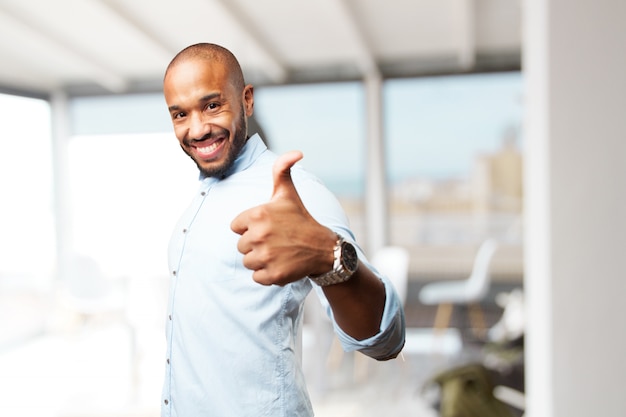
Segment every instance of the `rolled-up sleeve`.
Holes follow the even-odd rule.
[[[386,296],[384,311],[379,332],[375,335],[365,340],[357,340],[347,334],[338,326],[333,317],[331,308],[321,288],[313,284],[313,286],[327,314],[331,319],[336,333],[345,351],[358,351],[377,360],[385,360],[395,358],[403,348],[405,339],[405,318],[402,303],[390,280],[378,273],[367,260],[366,256],[356,241],[353,233],[349,226],[348,219],[339,202],[336,198],[317,178],[297,167],[292,168],[292,175],[297,186],[298,192],[309,213],[320,223],[330,228],[355,245],[361,262],[377,274],[385,286]]]
[[[399,297],[389,280],[385,278],[381,278],[385,286],[386,296],[385,306],[379,332],[375,335],[369,338],[362,340],[358,340],[345,333],[338,325],[333,318],[331,309],[323,293],[319,287],[315,288],[325,308],[327,313],[332,320],[334,329],[343,348],[346,352],[353,351],[358,351],[377,360],[383,361],[395,358],[401,351],[404,345],[405,339],[405,319],[403,307]]]

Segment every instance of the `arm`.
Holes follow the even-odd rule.
[[[253,271],[253,279],[263,285],[285,285],[312,275],[320,275],[332,270],[334,259],[333,248],[337,239],[335,232],[316,221],[305,208],[291,180],[290,169],[303,155],[297,151],[279,157],[274,166],[274,189],[270,202],[244,211],[232,221],[231,228],[241,236],[237,249],[244,254],[244,265]],[[357,270],[347,282],[323,287],[323,291],[332,309],[335,320],[341,329],[353,339],[362,340],[372,337],[381,331],[381,321],[386,303],[385,287],[379,278],[363,263],[359,263]]]
[[[348,282],[324,287],[324,293],[330,304],[336,321],[343,330],[357,340],[362,340],[374,336],[379,332],[385,303],[385,289],[381,281],[368,269],[361,265]]]

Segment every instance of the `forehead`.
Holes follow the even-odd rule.
[[[196,96],[203,96],[209,92],[227,95],[233,93],[228,72],[224,65],[219,62],[203,60],[197,59],[189,59],[178,63],[169,69],[165,77],[163,87],[165,97],[168,104],[176,104],[169,101],[192,99]]]

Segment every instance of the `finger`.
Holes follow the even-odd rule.
[[[243,252],[241,248],[239,248],[240,252],[244,253],[243,260],[243,264],[245,268],[249,269],[252,273],[252,277],[254,281],[260,284],[265,285],[272,285],[273,282],[269,273],[267,269],[267,264],[260,259],[256,253],[252,250]]]
[[[237,249],[240,253],[244,255],[244,256],[249,254],[252,250],[253,249],[252,245],[246,237],[247,237],[245,233],[241,235],[241,236],[238,240],[237,245]]]
[[[297,197],[297,192],[293,183],[290,170],[296,162],[303,158],[302,152],[298,151],[290,151],[278,157],[273,166],[273,173],[274,187],[272,197],[272,199],[277,198],[289,198],[295,194]]]
[[[235,217],[232,221],[230,226],[232,231],[242,236],[248,229],[249,220],[248,209]]]
[[[264,269],[258,269],[253,272],[252,276],[253,280],[257,283],[265,286],[269,286],[273,284],[266,270]]]
[[[262,285],[267,286],[275,285],[280,286],[286,286],[289,282],[284,280],[278,279],[270,274],[269,270],[265,268],[260,268],[253,271],[252,277],[255,282]]]

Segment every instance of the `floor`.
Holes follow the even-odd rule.
[[[432,405],[437,398],[431,395],[434,387],[427,384],[428,380],[437,373],[458,361],[466,354],[462,349],[458,335],[453,332],[442,337],[434,338],[431,329],[413,329],[407,339],[412,346],[407,346],[401,356],[394,360],[386,362],[376,362],[357,353],[343,355],[339,367],[331,366],[327,363],[321,370],[325,377],[321,385],[315,385],[315,375],[309,374],[309,382],[317,417],[386,416],[401,416],[434,417],[438,415]]]
[[[20,334],[20,344],[0,344],[0,416],[27,417],[158,417],[159,409],[164,338],[161,329],[146,328],[134,339],[140,341],[132,351],[130,328],[113,318],[89,322],[75,321],[69,324],[50,326],[50,317],[46,317],[43,328],[33,325],[31,334]],[[322,341],[313,339],[307,328],[303,335],[303,365],[317,417],[390,416],[434,417],[438,414],[431,404],[436,401],[435,392],[425,383],[436,373],[456,364],[472,361],[481,352],[468,341],[465,331],[454,330],[436,337],[428,326],[432,321],[434,310],[409,302],[405,309],[408,323],[407,345],[401,357],[389,362],[376,362],[357,354],[345,354],[334,349],[332,336]],[[31,304],[21,301],[9,313],[6,299],[0,303],[8,317],[29,317],[23,310]],[[500,312],[487,310],[487,320],[493,322]],[[23,326],[12,326],[14,332],[24,332]],[[136,367],[132,367],[131,352],[135,353]]]

